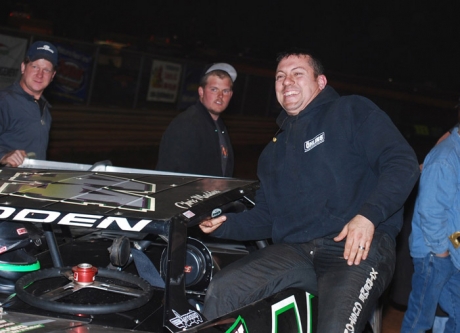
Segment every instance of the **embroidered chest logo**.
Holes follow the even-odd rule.
[[[311,140],[307,140],[304,144],[304,151],[307,152],[325,141],[325,134],[326,133],[322,132],[312,139]]]

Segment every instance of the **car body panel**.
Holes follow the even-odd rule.
[[[111,263],[107,250],[117,236],[123,235],[128,236],[133,244],[149,239],[149,246],[143,252],[154,265],[156,270],[161,271],[166,287],[154,287],[153,297],[144,306],[125,312],[93,315],[77,314],[60,314],[30,306],[17,297],[13,297],[3,304],[4,318],[13,322],[35,322],[35,317],[46,318],[44,327],[33,327],[38,332],[87,332],[91,326],[91,332],[132,330],[154,332],[258,332],[263,325],[263,332],[315,332],[316,298],[303,291],[293,289],[282,292],[212,321],[206,321],[196,304],[202,303],[206,287],[201,285],[198,289],[185,286],[187,267],[195,269],[197,265],[188,265],[190,247],[205,247],[204,256],[220,257],[219,261],[236,260],[248,252],[231,243],[210,242],[209,248],[198,240],[193,245],[189,234],[199,221],[212,216],[217,216],[229,210],[241,209],[241,201],[250,201],[259,185],[257,181],[189,175],[125,169],[114,171],[83,170],[82,165],[64,164],[60,163],[57,169],[41,167],[39,162],[30,168],[0,168],[0,221],[13,221],[43,226],[46,236],[51,229],[54,237],[58,237],[56,251],[52,246],[36,254],[43,268],[56,266],[72,266],[84,262],[101,267],[109,267]],[[129,264],[124,271],[141,275],[139,268]],[[71,230],[73,236],[55,235],[60,228]],[[98,299],[99,295],[90,293],[87,297]],[[47,284],[46,279],[33,284]],[[212,277],[208,273],[205,283]]]

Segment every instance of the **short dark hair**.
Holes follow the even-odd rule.
[[[309,63],[313,69],[315,77],[319,76],[324,74],[324,68],[319,58],[310,51],[308,50],[297,48],[292,48],[281,52],[277,54],[276,62],[278,63],[282,60],[288,57],[293,56],[304,56],[309,57]]]
[[[210,72],[202,76],[202,77],[199,84],[200,87],[205,88],[206,85],[209,77],[213,75],[216,76],[218,76],[220,79],[229,78],[231,82],[231,87],[233,87],[233,83],[232,79],[229,74],[225,71],[221,70],[214,70]]]

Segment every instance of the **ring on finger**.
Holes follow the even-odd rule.
[[[361,250],[365,250],[365,247],[360,245],[357,247]]]

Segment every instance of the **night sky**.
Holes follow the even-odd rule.
[[[388,80],[413,86],[460,93],[460,19],[460,0],[429,1],[393,0],[386,1],[320,0],[315,1],[275,0],[192,1],[188,0],[148,1],[134,0],[118,2],[96,1],[35,0],[19,2],[29,4],[35,17],[52,21],[54,33],[58,36],[81,39],[89,41],[114,35],[133,36],[133,40],[168,40],[182,48],[184,55],[193,54],[198,50],[210,50],[251,59],[274,60],[276,53],[290,47],[299,47],[311,49],[322,59],[327,71],[380,80]]]

